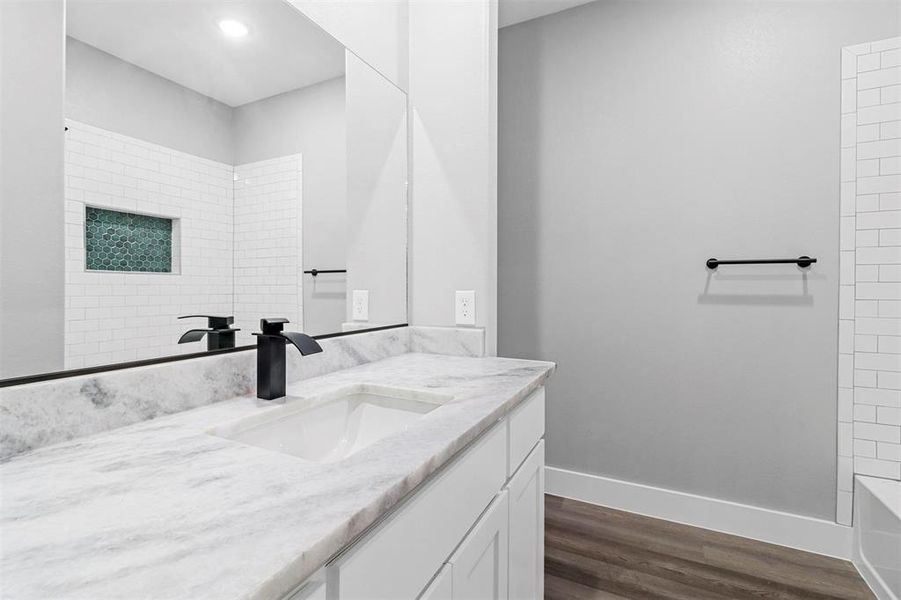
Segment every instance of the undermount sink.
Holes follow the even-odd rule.
[[[295,456],[309,461],[327,463],[339,461],[392,434],[406,429],[417,422],[424,415],[452,399],[452,396],[428,392],[363,384],[344,387],[330,393],[305,399],[301,402],[293,401],[278,409],[213,429],[209,433],[235,441]]]

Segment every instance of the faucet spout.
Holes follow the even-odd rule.
[[[284,332],[282,327],[290,321],[283,318],[261,319],[261,332],[252,334],[257,336],[257,397],[266,400],[271,400],[284,397],[286,388],[286,345],[289,341],[304,356],[311,354],[322,352],[322,348],[315,339],[305,334],[296,332]]]

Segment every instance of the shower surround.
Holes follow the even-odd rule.
[[[901,480],[901,37],[843,48],[841,55],[841,188],[838,439],[838,487],[837,522],[850,525],[854,474]]]
[[[235,315],[240,344],[251,344],[260,316],[285,316],[298,328],[302,328],[301,252],[302,246],[301,200],[301,156],[296,154],[239,166],[218,162],[68,119],[66,138],[66,199],[65,368],[71,369],[206,350],[205,342],[178,345],[177,341],[184,330],[207,325],[203,320],[177,320],[178,316],[196,314]],[[85,207],[90,207],[172,219],[172,272],[140,272],[87,270],[85,252]]]

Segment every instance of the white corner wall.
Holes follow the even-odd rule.
[[[63,366],[63,347],[60,342],[64,325],[64,238],[63,203],[64,67],[64,6],[62,0],[0,2],[0,378],[60,370]],[[29,267],[23,268],[21,255],[30,256]],[[36,269],[42,277],[33,276]]]
[[[839,321],[838,496],[837,521],[850,525],[854,473],[901,480],[901,36],[889,39],[855,45],[842,49],[841,152],[841,259]]]
[[[354,290],[369,290],[368,327],[407,322],[407,127],[407,98],[403,92],[349,51],[346,55],[347,183],[347,232],[346,267],[347,294],[350,298]],[[353,320],[352,302],[346,302],[345,323]]]
[[[466,2],[414,0],[410,1],[410,85],[412,152],[411,245],[410,270],[410,322],[416,325],[453,326],[455,290],[476,290],[476,326],[486,328],[486,354],[496,355],[497,326],[497,2],[490,0]]]

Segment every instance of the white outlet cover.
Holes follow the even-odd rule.
[[[456,291],[455,310],[455,323],[458,325],[475,325],[476,321],[475,316],[475,294],[474,290],[469,290],[465,291]]]
[[[352,319],[355,321],[368,321],[369,317],[369,294],[368,290],[353,290],[352,299]]]

